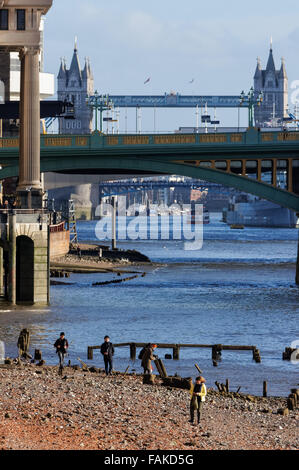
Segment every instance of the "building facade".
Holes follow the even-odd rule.
[[[281,60],[281,65],[280,69],[276,70],[273,54],[272,43],[271,44],[270,51],[266,69],[262,69],[260,58],[257,61],[257,65],[254,77],[254,90],[257,97],[261,91],[263,94],[263,101],[260,106],[255,106],[255,125],[258,127],[274,127],[281,124],[283,120],[283,118],[288,117],[288,79],[286,71],[284,59]]]
[[[92,130],[92,121],[93,115],[92,110],[86,105],[86,97],[92,95],[94,91],[94,80],[89,61],[85,58],[85,65],[83,71],[81,68],[78,55],[77,44],[75,44],[73,56],[70,67],[68,70],[64,58],[61,62],[59,73],[57,79],[57,90],[58,100],[64,101],[66,100],[74,104],[75,119],[68,120],[63,118],[59,119],[59,133],[64,134],[89,134]]]

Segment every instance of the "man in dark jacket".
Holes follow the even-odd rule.
[[[67,352],[68,346],[69,346],[68,343],[67,339],[65,337],[65,333],[63,332],[61,332],[59,337],[54,344],[54,347],[56,347],[56,353],[58,354],[59,358],[59,371],[61,374],[64,366],[64,359]]]
[[[104,360],[105,368],[106,375],[110,375],[112,374],[113,366],[113,361],[114,349],[113,345],[110,341],[109,335],[104,337],[104,342],[101,346],[101,352],[103,356]]]

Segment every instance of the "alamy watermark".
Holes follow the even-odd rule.
[[[133,204],[127,208],[126,202],[127,202],[126,196],[119,196],[117,199],[117,211],[115,227],[117,228],[117,241],[134,240],[184,240],[184,249],[188,251],[201,249],[203,245],[203,215],[204,213],[202,204],[185,204],[183,205],[173,204],[169,206],[165,205],[152,204],[148,205],[140,204]],[[113,239],[113,215],[114,209],[112,204],[104,202],[96,208],[96,216],[101,217],[96,225],[95,232],[96,236],[100,241]]]

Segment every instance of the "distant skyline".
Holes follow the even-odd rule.
[[[294,0],[286,0],[280,4],[253,0],[245,6],[234,0],[227,1],[215,0],[209,4],[195,0],[188,0],[185,4],[176,0],[153,0],[149,2],[133,0],[115,0],[109,4],[100,0],[54,0],[53,5],[46,18],[45,27],[45,70],[57,75],[61,56],[70,64],[76,36],[80,60],[84,66],[84,57],[89,56],[95,80],[95,87],[100,93],[121,94],[164,94],[172,91],[184,94],[239,94],[243,89],[247,92],[252,85],[257,56],[261,58],[262,66],[266,65],[272,37],[276,68],[280,67],[281,57],[284,57],[290,85],[294,80],[299,80],[299,2]],[[157,127],[170,126],[168,130],[183,126],[195,125],[195,114],[193,110],[169,112],[160,110],[157,116]],[[218,114],[223,118],[223,125],[236,124],[236,112],[219,110]],[[143,127],[152,126],[152,111],[143,111]],[[242,112],[242,124],[246,123],[246,114]]]

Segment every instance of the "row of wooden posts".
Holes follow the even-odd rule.
[[[215,367],[220,360],[221,362],[222,351],[226,350],[233,351],[252,351],[253,360],[258,363],[262,362],[261,361],[260,351],[254,346],[237,346],[217,344],[216,345],[206,344],[182,344],[156,343],[158,349],[173,349],[173,354],[172,356],[173,360],[179,360],[180,356],[180,350],[183,348],[210,348],[212,351],[212,360]],[[133,342],[129,343],[124,343],[114,344],[114,347],[130,347],[130,359],[135,362],[136,356],[137,348],[141,348],[145,347],[148,343],[140,343]],[[88,346],[87,353],[87,358],[91,361],[93,358],[93,350],[102,348],[99,346]],[[171,355],[165,355],[166,359],[171,359]]]

